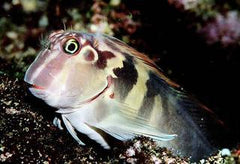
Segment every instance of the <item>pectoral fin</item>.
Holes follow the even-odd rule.
[[[166,134],[161,132],[160,129],[149,124],[148,120],[142,117],[137,115],[134,111],[137,111],[133,109],[132,109],[126,105],[118,103],[118,110],[101,121],[96,127],[101,129],[107,133],[120,140],[125,140],[133,138],[135,136],[142,135],[148,137],[149,137],[155,140],[166,141],[174,139],[176,136],[176,134]]]
[[[67,114],[66,115],[62,115],[62,118],[65,125],[67,129],[74,139],[81,145],[85,145],[86,144],[82,142],[77,135],[76,131],[78,132],[86,135],[91,139],[95,141],[100,144],[103,148],[108,149],[110,149],[110,146],[108,144],[101,135],[90,126],[86,123],[82,122],[77,119],[75,119],[71,120],[72,117],[69,118]]]
[[[68,131],[75,140],[81,145],[85,145],[85,143],[84,143],[78,138],[77,133],[76,133],[74,128],[64,115],[62,115],[62,119]]]

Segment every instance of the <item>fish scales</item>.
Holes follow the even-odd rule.
[[[102,146],[106,149],[110,149],[111,145],[105,136],[109,135],[121,141],[127,140],[142,135],[156,140],[161,146],[165,146],[182,155],[190,156],[195,160],[211,153],[214,149],[205,136],[199,124],[200,123],[205,124],[200,118],[194,119],[190,113],[197,110],[205,110],[204,107],[181,90],[179,85],[167,78],[151,59],[117,39],[109,36],[97,34],[92,34],[73,31],[65,31],[61,30],[52,33],[49,37],[47,44],[27,70],[24,80],[33,86],[29,88],[33,95],[43,100],[48,104],[58,109],[57,111],[61,116],[62,119],[54,119],[54,123],[61,128],[61,120],[62,120],[69,132],[80,145],[86,145],[76,133],[83,134]]]

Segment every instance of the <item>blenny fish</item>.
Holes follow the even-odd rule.
[[[67,31],[59,30],[51,33],[48,38],[48,43],[41,51],[26,72],[24,80],[31,85],[29,89],[33,95],[43,100],[49,105],[56,108],[56,112],[60,114],[61,118],[55,118],[54,123],[61,129],[61,122],[63,122],[67,130],[80,145],[86,145],[78,134],[83,134],[106,149],[110,149],[111,145],[108,141],[105,136],[109,135],[117,140],[124,141],[131,139],[137,136],[142,136],[149,137],[156,141],[160,146],[164,146],[184,156],[190,156],[194,159],[199,159],[215,150],[203,133],[202,126],[205,120],[201,118],[194,119],[193,114],[198,110],[204,110],[209,113],[208,109],[189,96],[180,86],[166,77],[158,66],[149,58],[145,55],[137,51],[121,41],[113,37],[99,34],[95,34],[72,31]]]

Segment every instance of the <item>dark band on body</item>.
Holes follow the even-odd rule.
[[[160,78],[158,76],[151,72],[149,72],[149,78],[146,83],[147,91],[145,95],[143,100],[142,105],[139,110],[138,115],[139,115],[143,117],[148,118],[150,117],[153,110],[154,104],[154,100],[155,96],[160,95],[162,99],[162,107],[163,109],[167,109],[168,107],[168,99],[167,101],[168,88],[167,84]],[[163,110],[162,112],[164,112]]]
[[[137,82],[138,74],[137,69],[136,71],[135,65],[133,59],[133,57],[127,54],[125,54],[123,55],[127,58],[125,59],[127,60],[123,61],[123,67],[121,68],[115,68],[113,71],[114,73],[118,78],[114,80],[114,81],[116,88],[116,89],[120,96],[120,99],[123,100],[127,97],[128,94]]]

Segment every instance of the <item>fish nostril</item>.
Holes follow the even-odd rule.
[[[47,41],[49,42],[43,42],[42,45],[44,49],[51,50],[51,46],[52,46],[51,42]]]
[[[50,50],[51,50],[51,43],[49,42],[47,46],[47,49]]]

